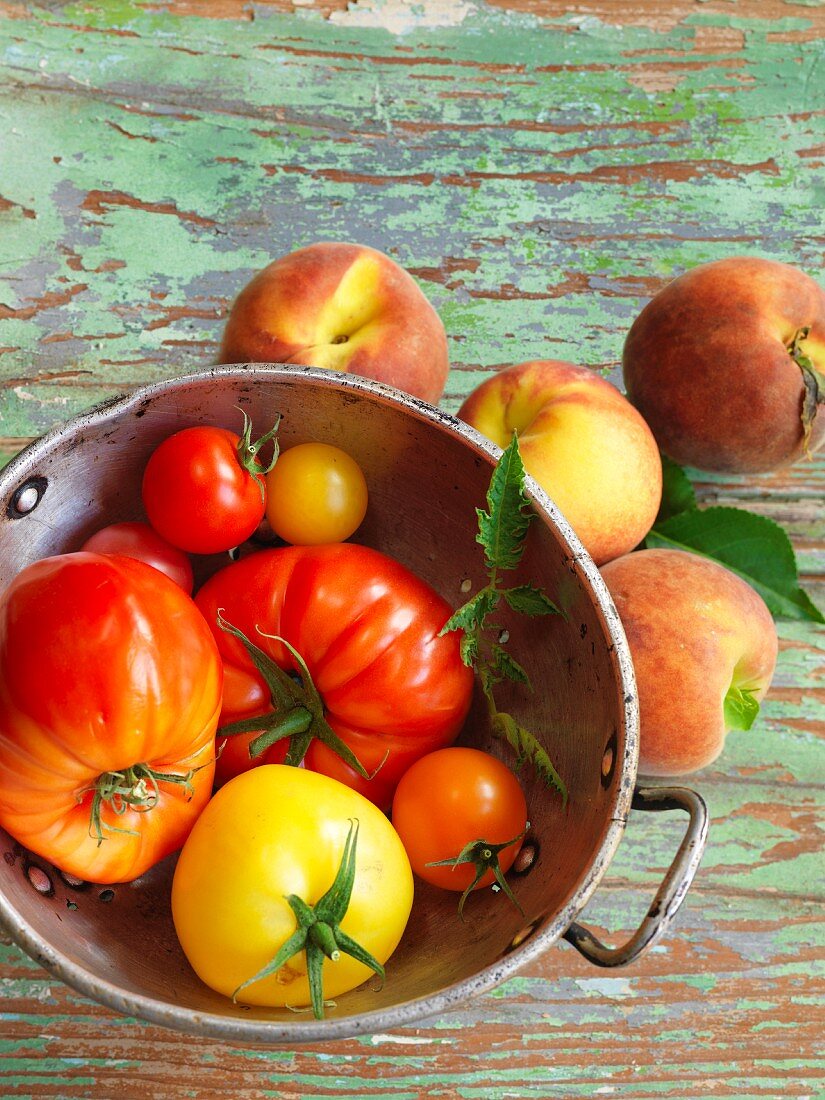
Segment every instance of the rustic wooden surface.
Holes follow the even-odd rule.
[[[7,459],[29,439],[100,398],[211,362],[229,303],[252,272],[276,256],[317,239],[353,239],[385,249],[411,270],[446,322],[453,367],[444,405],[451,409],[494,366],[534,357],[567,358],[615,374],[625,331],[643,302],[668,278],[693,264],[741,252],[777,258],[821,277],[825,188],[825,11],[815,0],[569,0],[385,0],[138,2],[20,4],[0,0],[0,452]],[[643,961],[620,973],[596,972],[564,943],[500,988],[444,1016],[388,1034],[297,1050],[243,1050],[189,1038],[112,1015],[57,983],[13,945],[0,945],[0,1096],[285,1097],[806,1097],[825,1096],[821,814],[824,640],[814,626],[782,622],[780,660],[773,689],[752,732],[731,734],[721,760],[694,779],[712,811],[711,841],[699,876],[670,936]],[[734,480],[697,475],[701,499],[740,503],[778,519],[791,532],[808,591],[825,605],[824,460],[768,476]],[[585,918],[611,934],[634,929],[678,843],[682,822],[633,814],[625,841]]]

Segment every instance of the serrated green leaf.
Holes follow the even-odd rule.
[[[662,454],[663,485],[662,498],[658,514],[654,526],[675,515],[695,509],[697,505],[694,489],[683,468],[666,456]]]
[[[494,732],[512,745],[520,762],[531,761],[545,782],[561,791],[566,802],[566,789],[546,753],[532,735],[509,716],[498,711],[494,696],[495,685],[506,679],[529,686],[529,678],[525,670],[500,642],[491,641],[485,628],[488,620],[503,598],[512,610],[529,615],[543,615],[561,612],[546,595],[533,585],[526,584],[505,588],[500,587],[498,573],[515,569],[520,563],[529,526],[534,515],[524,489],[525,474],[518,447],[518,437],[514,434],[511,444],[503,453],[493,472],[487,494],[487,512],[477,508],[478,524],[477,542],[484,548],[484,559],[488,574],[488,584],[453,614],[442,629],[440,635],[456,630],[463,631],[459,651],[465,664],[475,669],[488,704]]]
[[[566,808],[568,793],[566,785],[554,766],[547,752],[537,743],[537,742],[530,758],[533,765],[538,773],[548,786],[555,788],[562,796],[562,806]]]
[[[726,695],[724,702],[724,719],[726,728],[730,730],[741,730],[746,731],[751,728],[759,712],[759,703],[754,697],[753,690],[731,686]]]
[[[477,669],[483,694],[488,701],[494,712],[495,710],[495,702],[493,694],[493,690],[495,686],[496,679],[492,669],[486,665],[482,665]]]
[[[530,523],[534,516],[524,491],[524,468],[519,451],[517,434],[499,460],[493,472],[487,494],[488,513],[477,508],[479,532],[476,539],[484,549],[486,567],[490,572],[511,570],[517,567],[523,554],[525,537]]]
[[[527,733],[508,712],[497,712],[494,717],[493,724],[493,732],[507,741],[516,753],[517,765],[521,767],[526,757],[523,742],[523,736]]]
[[[825,623],[825,618],[799,585],[797,568],[793,548],[785,531],[771,519],[742,509],[717,506],[705,509],[683,512],[657,524],[646,537],[645,544],[647,548],[675,548],[696,553],[720,562],[747,582],[759,593],[774,616]]]
[[[502,645],[494,644],[491,648],[493,659],[493,670],[499,679],[505,678],[518,683],[529,684],[529,677],[524,669]]]
[[[476,627],[482,628],[485,620],[498,606],[500,599],[499,592],[489,587],[481,589],[469,600],[454,612],[439,632],[440,637],[454,630],[462,630],[466,633],[472,632]]]
[[[504,738],[515,751],[518,765],[527,762],[531,763],[546,784],[558,790],[562,796],[563,806],[567,804],[568,794],[566,785],[555,768],[548,754],[533,734],[522,726],[507,712],[498,712],[495,716],[493,724],[494,733]]]
[[[454,612],[439,632],[439,637],[458,629],[462,634],[460,642],[460,655],[463,663],[469,667],[475,667],[479,657],[480,638],[487,618],[500,603],[500,592],[488,586],[482,589],[467,602]]]
[[[479,657],[479,636],[477,631],[474,630],[468,633],[463,633],[459,644],[460,656],[463,663],[470,668],[474,667]]]
[[[510,607],[515,611],[533,617],[550,614],[561,614],[560,610],[546,595],[543,591],[532,585],[526,584],[502,590],[502,594]]]

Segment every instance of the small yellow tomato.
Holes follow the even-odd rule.
[[[318,1017],[324,1000],[359,986],[373,974],[371,966],[346,952],[353,941],[382,965],[396,948],[408,920],[413,898],[412,870],[401,840],[385,815],[360,794],[327,776],[285,765],[264,765],[234,778],[214,795],[197,821],[182,850],[173,879],[172,912],[177,935],[190,964],[204,982],[217,991],[247,1004],[301,1007],[312,1003]],[[336,961],[320,951],[318,929],[310,933],[308,943],[266,976],[260,976],[301,927],[302,908],[294,899],[321,912],[330,887],[339,880],[349,852],[352,894],[340,919],[340,954]],[[313,954],[321,996],[313,997],[307,960]]]
[[[360,525],[367,510],[368,492],[363,472],[353,458],[341,449],[325,443],[312,442],[296,445],[283,452],[267,476],[267,517],[274,531],[286,541],[295,545],[314,545],[342,541],[350,537]]]

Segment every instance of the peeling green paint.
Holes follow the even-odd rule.
[[[6,438],[27,438],[123,388],[201,367],[213,359],[229,300],[253,272],[273,257],[319,238],[350,238],[384,248],[412,270],[445,321],[454,365],[444,403],[451,411],[494,365],[537,357],[569,358],[615,374],[625,332],[655,281],[735,251],[767,255],[815,273],[820,266],[823,186],[809,154],[825,140],[822,42],[776,42],[771,35],[807,31],[812,19],[795,12],[772,22],[699,9],[670,30],[613,26],[579,14],[549,20],[475,4],[460,25],[431,27],[416,9],[404,34],[354,24],[354,8],[329,21],[311,11],[288,17],[255,7],[255,20],[199,19],[116,1],[36,8],[34,21],[0,20],[0,305],[0,430]],[[281,1096],[300,1085],[301,1096],[449,1097],[624,1097],[706,1095],[813,1096],[821,1061],[778,1058],[760,1047],[789,1028],[777,1015],[791,1003],[803,1014],[821,1006],[815,997],[787,993],[821,977],[825,927],[814,889],[822,870],[807,844],[824,764],[812,728],[824,711],[813,686],[825,644],[808,625],[782,624],[777,686],[752,732],[730,734],[720,761],[689,781],[707,795],[713,818],[709,847],[691,895],[649,966],[596,977],[565,943],[551,949],[546,978],[524,975],[416,1029],[305,1052],[196,1050],[201,1068],[235,1057],[254,1074],[256,1096]],[[14,947],[0,946],[1,1004],[28,1010],[0,1012],[2,1086],[15,1096],[71,1079],[72,1095],[90,1094],[108,1070],[141,1065],[107,1057],[51,1057],[62,1021],[89,1035],[105,1028],[118,1044],[149,1042],[150,1028],[131,1019],[102,1017],[83,997],[63,988]],[[684,833],[682,815],[633,815],[615,860],[581,919],[621,940],[640,922]],[[616,1039],[655,1032],[661,1056],[653,1065],[632,1066],[617,1055]],[[760,1040],[747,1077],[727,1021],[747,1017]],[[800,500],[814,501],[825,478],[825,458],[796,470]],[[495,1035],[481,1084],[466,1040],[473,1027]],[[741,30],[744,48],[701,50],[702,30]],[[769,783],[786,815],[768,821],[753,809]],[[640,87],[642,67],[667,69],[673,87]],[[696,475],[746,501],[747,481]],[[799,517],[795,535],[821,540],[821,522]],[[692,1045],[691,1066],[670,1065],[667,1048]],[[820,549],[799,554],[805,572],[823,574]],[[557,1046],[586,1051],[576,1065],[554,1063]],[[542,1061],[524,1068],[523,1053]]]
[[[810,237],[820,221],[802,151],[821,141],[822,120],[790,124],[788,113],[814,109],[823,99],[816,82],[806,80],[820,57],[815,43],[800,43],[791,51],[767,38],[761,21],[743,21],[747,46],[737,55],[689,53],[698,67],[681,69],[673,54],[691,47],[695,27],[733,25],[728,18],[704,13],[666,33],[583,20],[546,20],[479,7],[459,27],[417,28],[402,40],[431,61],[405,68],[397,39],[382,27],[352,27],[314,17],[261,14],[252,23],[184,18],[131,5],[80,5],[46,10],[23,36],[12,21],[0,25],[6,88],[0,111],[11,155],[4,160],[3,195],[12,205],[0,214],[4,251],[15,258],[4,273],[4,302],[13,310],[78,283],[86,286],[69,302],[0,324],[0,371],[25,380],[5,391],[0,411],[6,435],[32,435],[115,389],[196,368],[213,357],[228,293],[270,258],[315,239],[349,237],[389,249],[411,267],[437,266],[446,254],[479,261],[447,285],[423,283],[446,322],[456,366],[445,403],[453,408],[489,365],[550,355],[598,366],[618,359],[628,322],[643,299],[626,280],[672,273],[728,252],[755,224],[770,231],[757,250],[813,269],[820,259]],[[627,55],[655,63],[669,57],[681,81],[672,91],[647,92],[627,82]],[[88,369],[93,388],[28,382],[45,362],[51,370]],[[478,66],[508,64],[506,98],[484,101],[490,75]],[[644,167],[673,160],[676,144],[680,163],[697,165],[698,178],[682,180]],[[90,191],[131,195],[142,207],[89,202]],[[163,322],[162,308],[197,306],[201,315]],[[572,272],[587,280],[590,289],[560,291]],[[495,299],[506,283],[535,298]],[[709,170],[715,201],[706,198],[704,163],[730,167]],[[133,37],[83,33],[87,27],[129,31]],[[731,81],[730,61],[753,82]],[[64,343],[43,343],[58,332],[74,334]],[[622,171],[638,166],[642,176],[628,182]],[[652,233],[640,254],[631,243]],[[559,72],[548,58],[563,58]]]

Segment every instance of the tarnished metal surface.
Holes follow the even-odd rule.
[[[339,999],[337,1010],[320,1023],[289,1012],[237,1005],[206,988],[191,971],[174,938],[168,905],[172,859],[131,886],[117,887],[118,909],[69,905],[73,890],[50,867],[5,840],[0,876],[0,913],[15,938],[59,977],[118,1010],[199,1034],[245,1042],[299,1042],[383,1030],[444,1010],[501,981],[554,942],[590,897],[615,850],[630,807],[637,761],[638,705],[624,633],[600,575],[551,501],[530,482],[539,522],[533,525],[523,561],[523,578],[541,586],[564,613],[535,621],[512,618],[508,645],[528,670],[537,691],[515,693],[508,707],[544,744],[570,791],[567,809],[535,776],[524,775],[537,858],[518,886],[523,915],[490,893],[469,927],[458,916],[453,895],[419,884],[410,923],[382,989],[368,985]],[[134,392],[56,430],[12,461],[0,477],[0,556],[3,585],[31,560],[74,549],[104,524],[140,518],[140,481],[148,455],[171,432],[199,423],[233,424],[241,407],[256,425],[280,417],[282,446],[319,438],[342,447],[359,462],[370,488],[370,508],[358,539],[400,560],[457,605],[468,578],[476,588],[485,582],[476,541],[475,508],[483,504],[497,450],[472,429],[437,409],[376,384],[309,367],[224,367]],[[468,743],[496,750],[481,706],[472,715],[463,737]],[[19,514],[21,490],[40,481],[46,485],[36,506]],[[54,882],[49,896],[30,888],[32,864]],[[223,560],[218,556],[204,562],[205,573]]]
[[[685,810],[689,816],[689,822],[679,849],[640,926],[627,942],[615,947],[607,946],[585,926],[574,920],[563,935],[588,961],[603,967],[626,966],[640,958],[661,939],[684,901],[686,891],[694,878],[704,851],[708,830],[708,813],[706,803],[695,791],[682,787],[661,786],[652,788],[640,787],[635,791],[632,804],[634,809],[658,812],[677,809]]]

